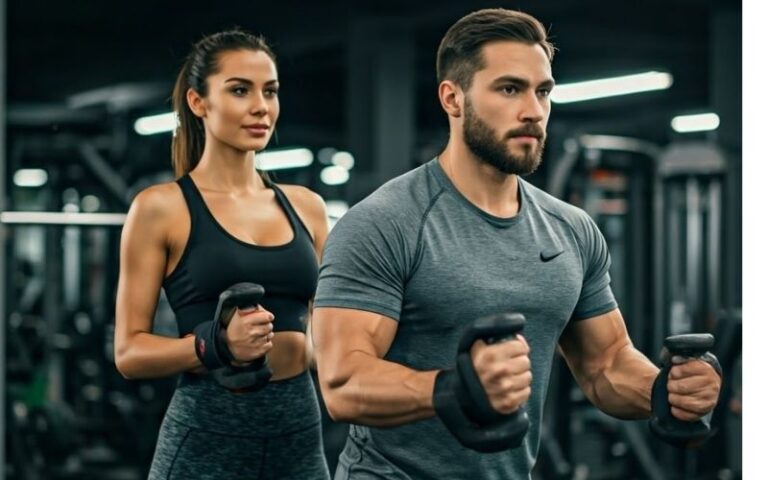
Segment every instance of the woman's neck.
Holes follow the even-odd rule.
[[[235,193],[255,189],[265,189],[265,184],[255,168],[255,156],[253,151],[243,151],[219,144],[215,146],[207,143],[198,165],[195,167],[193,176],[207,189]]]

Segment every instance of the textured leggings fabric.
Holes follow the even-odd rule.
[[[149,480],[206,479],[226,480],[233,479],[276,480],[280,479],[325,480],[330,479],[323,451],[318,402],[309,374],[305,372],[298,376],[271,383],[259,392],[233,394],[206,380],[186,381],[175,392],[162,423],[149,476]]]

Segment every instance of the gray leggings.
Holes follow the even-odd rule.
[[[287,479],[326,480],[330,479],[323,451],[318,402],[309,374],[305,372],[298,376],[270,383],[259,392],[233,394],[205,379],[189,380],[189,375],[175,392],[162,423],[149,476],[149,480],[186,479],[247,479],[268,480]]]

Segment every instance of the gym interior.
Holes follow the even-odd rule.
[[[435,53],[443,33],[462,15],[479,8],[502,6],[531,13],[545,24],[557,49],[551,68],[556,81],[543,164],[526,180],[554,196],[582,208],[595,220],[611,251],[611,284],[635,346],[656,362],[666,336],[692,332],[711,332],[724,375],[719,402],[711,417],[714,435],[698,449],[673,449],[655,440],[644,421],[619,421],[594,408],[577,386],[562,358],[555,357],[534,479],[742,479],[742,101],[742,6],[739,0],[655,0],[635,2],[553,0],[505,2],[454,0],[399,1],[181,2],[57,2],[0,0],[0,366],[0,403],[3,411],[0,479],[146,479],[161,422],[177,379],[126,380],[114,364],[115,305],[121,230],[133,197],[150,185],[174,180],[170,157],[174,120],[170,100],[175,74],[191,44],[203,35],[235,26],[265,35],[277,55],[281,87],[281,111],[277,134],[256,160],[277,182],[304,185],[325,199],[330,225],[383,183],[434,158],[447,142],[448,126],[436,94]],[[323,415],[325,455],[332,473],[349,427]],[[565,95],[566,87],[597,80],[627,83],[626,91],[582,97]],[[165,296],[160,297],[152,332],[169,337],[177,336],[175,319]]]

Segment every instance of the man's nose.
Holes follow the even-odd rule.
[[[539,97],[535,91],[530,91],[526,93],[522,99],[523,104],[520,113],[520,121],[528,123],[537,123],[542,121],[545,117],[546,113],[544,105],[542,103],[542,98]]]

